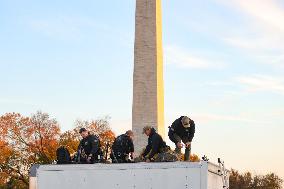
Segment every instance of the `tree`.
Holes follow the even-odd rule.
[[[17,180],[19,185],[23,184],[28,185],[28,181],[27,174],[28,170],[31,165],[29,162],[30,158],[29,154],[30,140],[29,128],[30,124],[30,119],[26,117],[21,116],[20,114],[14,113],[9,113],[0,117],[0,137],[2,148],[0,148],[1,158],[0,166],[2,174],[1,176],[3,180],[8,182],[13,180]]]
[[[32,115],[30,120],[31,124],[31,134],[33,138],[33,142],[32,142],[30,151],[33,153],[37,160],[37,163],[44,164],[52,163],[56,158],[56,150],[53,150],[58,148],[59,144],[58,142],[60,137],[60,130],[58,122],[54,119],[50,118],[49,114],[38,111],[37,113]]]
[[[108,131],[105,131],[99,135],[100,137],[102,150],[104,155],[106,159],[108,158],[111,152],[110,148],[111,148],[113,143],[115,139],[115,134],[110,130],[106,130]]]
[[[111,146],[115,138],[115,134],[111,131],[111,129],[109,125],[109,117],[105,117],[100,119],[94,120],[76,120],[75,123],[75,128],[72,130],[64,132],[60,137],[60,145],[66,146],[70,152],[70,154],[74,154],[77,150],[77,148],[81,139],[81,137],[78,131],[82,128],[86,128],[91,134],[95,134],[99,136],[101,143],[102,150],[105,156],[106,155],[108,155],[110,151],[108,151],[108,154],[106,154],[107,145]]]
[[[281,189],[282,184],[283,180],[273,173],[265,175],[259,175],[251,176],[253,175],[249,172],[248,172],[241,174],[237,171],[233,169],[232,168],[230,175],[230,189]]]
[[[78,144],[81,138],[79,131],[80,128],[84,127],[90,131],[91,133],[99,135],[104,153],[108,144],[111,145],[115,137],[114,133],[111,130],[109,124],[109,117],[96,120],[86,121],[77,120],[74,129],[61,134],[59,125],[56,119],[50,118],[49,114],[39,111],[29,117],[25,117],[18,113],[6,113],[0,117],[0,188],[28,188],[28,171],[33,164],[49,164],[56,160],[56,149],[61,145],[67,146],[71,154],[77,151]]]
[[[79,144],[79,140],[80,140],[78,136],[77,135],[76,130],[70,130],[72,131],[67,131],[60,135],[60,142],[59,142],[61,146],[66,146],[69,151],[71,155],[72,156],[76,151],[77,153],[77,149]]]
[[[100,135],[105,132],[111,130],[109,122],[110,118],[111,117],[105,116],[107,117],[96,119],[98,120],[79,120],[79,119],[75,121],[75,131],[77,132],[77,136],[80,138],[80,136],[79,132],[80,128],[85,128],[93,134]]]
[[[0,181],[6,183],[6,185],[15,186],[18,188],[28,188],[28,172],[31,166],[38,163],[45,164],[50,163],[56,158],[55,154],[55,150],[58,146],[59,132],[60,132],[59,127],[55,119],[50,119],[48,113],[38,112],[30,117],[32,118],[22,116],[18,113],[8,113],[0,117],[0,154],[1,152],[0,165],[1,172]]]

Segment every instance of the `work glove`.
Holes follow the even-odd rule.
[[[184,145],[180,142],[177,142],[176,146],[179,148],[182,148],[183,146]]]
[[[190,147],[191,143],[192,142],[188,142],[185,144],[186,148]]]
[[[134,152],[131,152],[130,154],[130,158],[133,159],[134,159]]]
[[[92,155],[89,155],[87,159],[87,163],[91,163]]]

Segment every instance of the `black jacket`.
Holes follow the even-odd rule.
[[[81,153],[82,153],[83,150],[84,152],[88,157],[91,153],[95,160],[99,154],[100,155],[101,152],[100,145],[99,137],[95,135],[90,134],[85,138],[83,138],[80,142],[80,143],[78,147],[78,152]]]
[[[195,130],[195,124],[193,120],[190,121],[190,127],[188,128],[186,128],[183,126],[181,121],[184,116],[181,116],[181,117],[175,120],[169,128],[168,137],[169,135],[170,140],[176,144],[178,142],[176,138],[175,139],[174,134],[178,135],[181,139],[186,140],[183,142],[191,142],[194,136]]]
[[[161,152],[161,149],[163,149],[167,147],[166,143],[163,141],[162,137],[158,134],[154,128],[152,128],[151,133],[148,139],[148,145],[147,145],[145,150],[143,154],[141,155],[144,157],[148,156],[147,158],[151,159],[156,154]]]
[[[115,140],[112,146],[112,149],[114,153],[118,153],[118,152],[122,154],[128,154],[132,152],[134,152],[134,147],[132,139],[127,135],[125,134],[121,134],[123,135],[118,136]]]

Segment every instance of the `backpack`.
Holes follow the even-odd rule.
[[[58,148],[56,152],[57,158],[57,164],[67,164],[71,163],[71,159],[69,151],[66,147],[62,146]]]

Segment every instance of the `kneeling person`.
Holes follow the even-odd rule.
[[[148,162],[155,161],[155,157],[160,153],[162,153],[168,150],[168,146],[166,144],[163,140],[161,136],[157,133],[155,129],[149,126],[147,126],[143,128],[143,134],[146,134],[148,137],[148,144],[143,154],[142,153],[142,158]]]
[[[78,147],[78,153],[79,163],[93,163],[100,162],[102,159],[102,151],[101,149],[99,137],[95,135],[89,133],[85,128],[81,128],[79,132],[82,137],[82,139]]]
[[[129,158],[129,154],[132,159],[133,159],[134,148],[133,141],[134,133],[130,130],[123,134],[121,135],[116,138],[112,146],[112,150],[111,157],[113,163],[125,163],[130,162]]]

